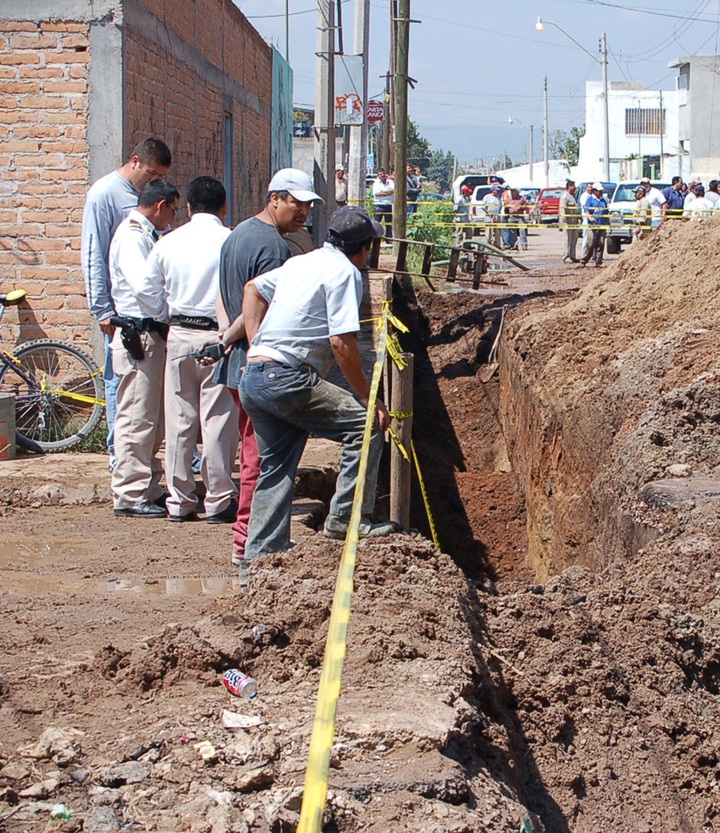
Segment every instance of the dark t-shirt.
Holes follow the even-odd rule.
[[[230,323],[241,314],[245,286],[248,281],[259,275],[281,266],[291,255],[290,248],[274,226],[253,217],[238,225],[223,244],[220,256],[219,273],[220,292]],[[232,352],[218,363],[214,378],[232,388],[238,389],[242,367],[246,363],[247,339],[242,339],[234,344]]]

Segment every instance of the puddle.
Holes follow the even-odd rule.
[[[65,577],[50,574],[53,557],[82,556],[93,554],[98,549],[85,541],[71,541],[40,544],[0,540],[0,593],[11,593],[25,595],[64,595],[69,594],[87,596],[110,595],[118,596],[127,595],[152,597],[204,595],[213,596],[239,591],[240,587],[237,576],[232,575],[205,577],[120,577],[101,581],[97,579],[80,579],[69,576]],[[43,570],[39,575],[35,570]]]
[[[50,557],[90,555],[98,549],[86,541],[72,541],[48,543],[0,540],[0,569],[19,565],[40,564]]]
[[[240,591],[239,579],[235,576],[148,579],[136,578],[119,578],[105,581],[89,580],[81,580],[43,575],[37,575],[13,571],[0,576],[0,593],[9,593],[34,596],[39,595],[122,596],[143,596],[147,597],[204,595],[213,596]]]

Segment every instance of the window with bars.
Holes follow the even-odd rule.
[[[625,133],[627,136],[632,135],[638,135],[655,136],[664,135],[665,131],[665,109],[655,108],[633,108],[625,110]]]

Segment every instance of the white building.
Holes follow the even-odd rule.
[[[610,180],[616,182],[648,175],[653,179],[669,181],[672,176],[677,174],[687,178],[691,172],[680,139],[680,90],[644,90],[642,83],[610,82],[608,93],[608,112],[610,159]],[[588,81],[586,85],[586,131],[580,142],[579,164],[574,170],[576,180],[583,181],[602,179],[604,136],[604,109],[602,81]]]
[[[677,69],[676,86],[679,105],[679,124],[678,143],[688,162],[688,177],[706,183],[712,179],[720,179],[720,90],[720,55],[695,55],[681,57],[670,63],[669,67]]]

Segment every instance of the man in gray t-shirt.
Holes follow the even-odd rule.
[[[312,179],[300,170],[289,168],[278,171],[269,183],[265,206],[259,214],[239,224],[224,243],[220,257],[219,279],[220,287],[217,304],[218,319],[223,342],[230,347],[216,370],[215,380],[225,384],[239,409],[240,453],[240,485],[237,516],[233,526],[233,545],[232,564],[239,565],[243,559],[252,499],[259,474],[259,459],[253,427],[240,402],[238,389],[248,347],[241,315],[246,284],[257,276],[281,266],[292,254],[282,235],[299,231],[304,226],[314,201],[321,199],[314,191]]]

